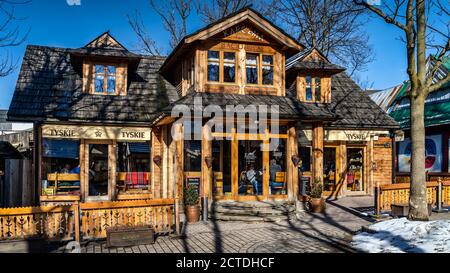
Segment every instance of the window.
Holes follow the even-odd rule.
[[[320,83],[321,79],[319,77],[315,77],[314,80],[314,86],[315,96],[315,100],[316,102],[321,101],[321,88]]]
[[[151,166],[150,153],[150,143],[146,142],[117,142],[117,173],[119,190],[126,191],[130,189],[149,190],[150,186],[150,170]]]
[[[311,147],[300,147],[300,151],[301,167],[301,171],[303,172],[307,172],[311,171]]]
[[[197,140],[185,140],[184,145],[184,170],[187,172],[200,172],[201,170],[201,152],[202,154],[201,145],[201,141]]]
[[[44,138],[42,143],[43,151],[42,158],[43,156],[42,169],[42,195],[71,194],[80,195],[80,170],[79,149],[80,141],[69,140],[49,139]]]
[[[306,79],[306,97],[305,95],[306,101],[312,101],[312,80],[311,76],[307,76]]]
[[[104,65],[96,64],[94,65],[95,75],[95,86],[94,91],[95,93],[106,94],[115,94],[116,92],[116,66],[112,65]]]
[[[208,81],[217,82],[219,81],[219,76],[220,60],[220,56],[219,51],[208,51]]]
[[[264,85],[273,85],[273,56],[269,55],[263,55],[262,58],[263,61],[262,66],[262,81]]]
[[[247,83],[252,84],[258,84],[258,63],[259,55],[257,54],[247,54],[246,57],[246,75]]]
[[[233,52],[224,52],[224,65],[223,69],[224,73],[223,80],[225,82],[235,82],[235,53]]]

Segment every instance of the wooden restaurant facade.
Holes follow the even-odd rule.
[[[305,182],[317,178],[324,179],[324,195],[371,195],[375,185],[392,183],[392,155],[393,133],[398,127],[397,123],[378,107],[339,66],[333,64],[316,49],[308,49],[250,8],[245,8],[184,38],[167,58],[133,54],[107,32],[101,35],[83,47],[74,49],[31,45],[27,48],[8,115],[9,121],[33,121],[35,141],[34,158],[36,188],[41,204],[79,201],[83,203],[123,200],[140,200],[173,198],[182,200],[184,187],[188,184],[198,185],[201,196],[214,200],[297,200],[306,193]],[[221,131],[211,125],[212,116],[205,115],[205,110],[213,104],[232,117],[226,121],[214,116],[215,121],[227,122],[226,130]],[[244,112],[253,106],[279,107],[274,111],[265,111],[265,119],[256,119]],[[175,109],[184,109],[192,114],[191,122],[180,122],[181,116]],[[247,129],[266,120],[269,125],[253,133]],[[246,175],[250,169],[256,170],[256,181],[251,182]],[[274,139],[279,144],[273,149],[268,148]],[[235,107],[232,113],[227,106]]]

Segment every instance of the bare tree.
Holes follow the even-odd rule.
[[[373,51],[371,47],[368,43],[368,35],[364,32],[363,27],[365,22],[362,16],[366,9],[354,5],[352,0],[274,0],[271,4],[269,10],[273,11],[272,18],[287,29],[297,40],[309,48],[317,48],[328,58],[341,65],[347,68],[351,77],[357,71],[364,71],[366,67],[373,59]]]
[[[139,52],[148,54],[152,56],[161,56],[161,49],[157,46],[156,42],[149,34],[142,18],[141,13],[136,9],[133,16],[127,15],[128,22],[132,29],[134,31],[138,38],[140,45],[138,49]]]
[[[425,157],[425,143],[424,110],[425,100],[428,94],[441,88],[450,80],[450,74],[436,80],[436,74],[443,60],[450,50],[450,4],[449,0],[406,0],[380,1],[380,5],[376,6],[361,0],[353,0],[357,5],[365,7],[386,22],[400,29],[403,33],[407,55],[407,71],[411,87],[409,93],[411,109],[411,139],[412,145],[411,182],[408,218],[412,220],[428,220],[427,199],[426,180],[424,167]],[[427,48],[436,51],[432,62],[427,62]],[[433,22],[429,21],[432,13]],[[441,41],[440,46],[435,42]]]
[[[11,73],[16,67],[17,61],[14,60],[10,53],[6,51],[8,48],[17,46],[23,43],[28,35],[29,29],[24,35],[19,26],[15,25],[16,22],[24,19],[17,17],[15,12],[16,6],[26,4],[31,2],[30,0],[26,1],[0,0],[0,48],[5,50],[2,54],[0,62],[0,77],[4,77]]]
[[[208,1],[198,0],[196,4],[197,8],[197,12],[200,16],[203,21],[208,24],[216,21],[229,15],[230,14],[235,12],[245,7],[262,1],[248,0],[216,0]]]

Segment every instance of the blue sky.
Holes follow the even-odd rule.
[[[140,10],[151,35],[160,45],[167,48],[169,38],[163,27],[162,23],[157,15],[151,11],[146,0],[81,0],[81,5],[68,5],[68,2],[74,2],[78,0],[33,0],[30,4],[21,5],[16,8],[17,15],[24,18],[20,23],[21,28],[25,31],[29,28],[30,32],[24,44],[7,50],[18,62],[18,68],[10,75],[0,79],[0,109],[8,108],[12,97],[26,45],[29,44],[76,48],[81,47],[102,33],[107,30],[125,46],[130,50],[136,48],[137,40],[127,21],[126,15],[133,13],[136,9]],[[402,34],[395,28],[378,19],[373,19],[365,26],[371,38],[368,42],[372,44],[375,52],[375,59],[368,67],[366,72],[361,73],[361,78],[373,82],[373,88],[385,88],[393,86],[401,82],[407,78],[406,69],[406,58],[404,46],[397,38]],[[193,31],[202,26],[202,22],[194,18],[189,31]]]

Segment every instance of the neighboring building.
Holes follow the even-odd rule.
[[[429,175],[428,179],[437,179],[440,177],[450,176],[449,169],[449,141],[450,135],[449,131],[450,127],[450,82],[438,90],[429,94],[425,102],[425,117],[426,149],[425,170]],[[395,87],[371,94],[370,97],[400,124],[401,128],[404,132],[404,138],[399,139],[403,141],[396,142],[396,180],[399,182],[408,182],[410,173],[411,148],[410,133],[410,100],[408,94],[410,86],[408,81],[407,81]],[[447,58],[439,68],[436,74],[435,81],[443,78],[450,72],[450,58]],[[430,56],[429,61],[433,59]]]
[[[184,185],[191,183],[197,185],[201,196],[216,200],[296,200],[305,191],[300,182],[317,178],[324,180],[325,195],[373,194],[374,185],[392,183],[392,147],[394,131],[398,129],[398,124],[377,106],[340,67],[331,63],[316,49],[307,50],[282,30],[251,9],[245,8],[184,38],[167,58],[139,55],[130,52],[107,32],[101,35],[83,47],[75,49],[28,45],[8,115],[8,120],[33,122],[35,127],[36,182],[39,188],[41,202],[67,202],[77,200],[84,202],[182,197]],[[233,124],[227,124],[226,131],[220,131],[216,125],[209,134],[210,121],[223,122],[220,117],[207,118],[204,111],[207,105],[215,105],[232,116]],[[279,122],[279,131],[273,123],[262,131],[252,132],[249,127],[266,119],[246,113],[252,106],[280,107],[273,113],[264,110],[268,121]],[[178,123],[178,116],[172,115],[174,109],[193,116],[197,122]],[[273,139],[280,143],[276,149],[265,149]],[[258,173],[255,181],[248,176],[252,168]],[[242,106],[236,115],[227,106]],[[172,136],[171,131],[180,133],[180,138]]]

